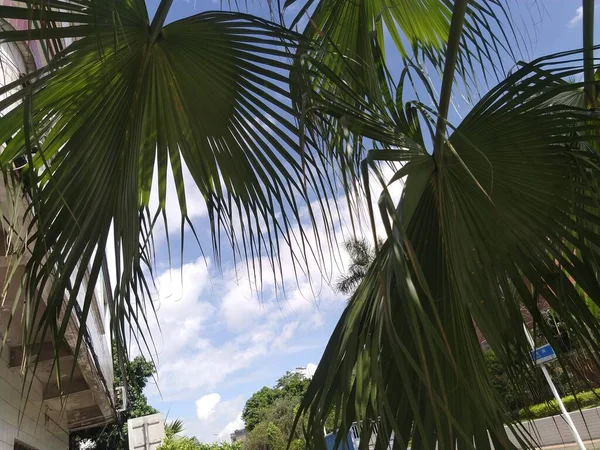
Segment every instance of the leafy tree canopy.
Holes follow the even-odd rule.
[[[241,450],[241,443],[239,442],[232,443],[224,442],[200,443],[196,437],[179,436],[178,434],[184,430],[182,426],[177,427],[167,426],[166,429],[166,437],[159,450]],[[176,421],[177,425],[182,425],[180,421]]]
[[[303,398],[310,382],[303,374],[296,372],[288,372],[278,380],[273,388],[264,387],[252,395],[246,403],[242,415],[249,433],[243,444],[243,450],[277,450],[287,448],[288,442],[291,450],[303,450],[307,448],[301,426],[294,428],[294,424]],[[324,426],[329,432],[334,429],[334,418],[332,413],[326,420]],[[283,444],[280,443],[279,435],[283,436]],[[301,419],[306,424],[306,417]]]
[[[242,418],[248,431],[252,431],[261,420],[266,409],[271,406],[277,397],[277,393],[274,389],[267,387],[263,387],[252,395],[247,401],[242,412]]]
[[[285,450],[287,442],[285,435],[275,423],[271,422],[261,422],[250,432],[243,444],[244,450]]]
[[[299,403],[299,399],[303,396],[310,381],[303,374],[295,372],[288,372],[279,379],[273,388],[265,387],[262,388],[251,396],[246,403],[242,413],[242,417],[248,431],[252,431],[260,422],[273,415],[270,411],[273,406],[277,404],[277,409],[281,411],[285,410],[289,412]],[[284,425],[284,429],[288,432],[288,427]]]
[[[148,404],[148,400],[143,391],[147,384],[149,379],[156,371],[153,363],[138,355],[134,360],[124,362],[127,381],[127,393],[128,409],[121,417],[119,422],[103,427],[77,432],[76,440],[80,442],[85,441],[92,441],[94,450],[111,450],[128,449],[127,424],[128,419],[154,414],[159,411]],[[115,385],[120,385],[123,380],[123,374],[116,356],[116,351],[113,351],[113,363],[115,378]]]

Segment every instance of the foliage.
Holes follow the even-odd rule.
[[[225,442],[219,442],[217,443],[198,443],[198,450],[242,450],[242,442],[235,442],[231,443]]]
[[[183,171],[187,168],[206,202],[214,255],[220,256],[222,241],[232,246],[236,257],[266,257],[276,279],[281,251],[291,251],[295,268],[320,259],[322,245],[334,246],[339,209],[328,200],[341,189],[367,203],[371,225],[379,214],[386,239],[356,289],[331,338],[298,412],[315,447],[324,449],[323,426],[334,410],[340,412],[336,425],[344,430],[357,421],[368,435],[376,422],[383,449],[393,432],[396,448],[469,448],[510,447],[504,425],[510,423],[522,449],[534,446],[514,423],[487,370],[473,327],[479,327],[511,381],[536,378],[523,332],[522,305],[563,362],[568,362],[556,334],[538,311],[538,300],[543,296],[595,369],[600,368],[600,324],[592,312],[600,306],[599,116],[597,110],[593,32],[594,0],[583,0],[583,48],[527,61],[514,61],[521,34],[513,32],[513,17],[503,0],[286,0],[283,7],[299,6],[294,25],[310,12],[302,39],[287,28],[247,15],[228,11],[203,13],[164,25],[173,0],[162,0],[151,21],[144,0],[29,0],[0,8],[2,19],[29,19],[31,30],[0,30],[2,42],[75,38],[49,64],[2,89],[0,141],[7,143],[0,155],[0,167],[8,174],[16,157],[29,161],[18,177],[6,177],[19,191],[25,182],[31,203],[24,221],[18,213],[6,227],[28,233],[9,237],[16,265],[25,260],[24,288],[13,304],[41,314],[24,314],[25,345],[38,342],[46,336],[61,343],[73,309],[84,325],[93,299],[83,280],[95,287],[107,259],[103,248],[115,248],[117,284],[109,303],[111,333],[123,357],[127,330],[147,331],[145,311],[152,313],[153,233],[157,220],[166,216],[167,178],[174,177],[183,226],[189,224]],[[262,431],[262,448],[279,445],[277,425],[261,421],[252,432]],[[453,98],[466,98],[470,110],[456,121],[450,111]],[[374,212],[369,192],[374,177],[384,188]],[[391,200],[388,185],[404,182],[400,203]],[[317,243],[299,221],[299,216],[310,217]],[[150,210],[151,188],[158,187],[158,209]],[[250,264],[249,275],[260,279],[263,267]],[[391,34],[395,58],[385,46],[385,30]],[[382,166],[395,167],[389,181],[380,175]],[[274,403],[276,397],[257,400],[256,410]],[[34,26],[56,21],[65,26]]]
[[[235,442],[231,443],[225,442],[219,442],[217,443],[198,443],[198,450],[242,450],[242,442]]]
[[[534,374],[535,378],[531,378],[526,376],[521,378],[517,375],[511,373],[512,367],[508,367],[501,363],[492,351],[486,351],[484,354],[487,369],[491,376],[491,381],[493,386],[502,399],[503,403],[510,412],[513,417],[518,416],[518,411],[522,408],[536,403],[548,401],[552,399],[553,395],[540,369],[536,368]],[[558,364],[551,364],[546,366],[560,393],[564,391],[564,385],[562,381],[566,373]]]
[[[118,422],[90,430],[84,430],[76,433],[76,438],[79,442],[90,440],[93,444],[94,450],[127,450],[128,444],[127,419],[158,413],[156,409],[150,406],[143,391],[148,381],[156,373],[154,364],[141,356],[137,356],[133,360],[123,362],[126,373],[128,410],[123,413]],[[123,375],[115,353],[113,353],[113,365],[115,377],[114,379],[115,385],[120,385],[123,381]],[[177,420],[171,425],[178,425]]]
[[[274,389],[267,387],[263,387],[252,395],[246,402],[242,412],[242,418],[248,431],[252,431],[262,420],[267,408],[271,406],[277,397],[277,393]]]
[[[183,422],[180,420],[176,420],[165,425],[165,439],[159,449],[162,450],[241,450],[241,443],[239,442],[232,443],[224,442],[202,443],[195,437],[177,436],[184,431],[183,426]]]
[[[344,248],[350,258],[350,264],[348,268],[348,273],[344,274],[336,281],[335,288],[338,292],[345,294],[352,294],[365,276],[376,255],[376,250],[367,239],[360,239],[354,238],[344,242]],[[383,244],[383,240],[378,240],[378,247]]]
[[[165,433],[166,437],[173,436],[182,432],[183,432],[183,422],[180,418],[170,422],[165,423]]]
[[[72,311],[86,324],[94,292],[85,285],[97,286],[108,260],[103,249],[114,249],[116,284],[108,301],[112,337],[124,357],[130,328],[144,350],[153,349],[146,314],[153,314],[154,237],[158,221],[164,222],[166,235],[169,231],[166,210],[168,180],[173,178],[182,219],[174,225],[194,229],[187,210],[185,173],[189,173],[207,206],[214,256],[220,258],[222,245],[230,246],[237,257],[252,259],[256,256],[270,258],[273,278],[283,276],[276,267],[281,252],[291,252],[296,261],[306,261],[319,243],[309,242],[307,228],[330,229],[334,207],[313,204],[314,197],[325,198],[335,191],[335,158],[299,129],[300,113],[292,108],[288,84],[292,62],[289,54],[298,47],[299,36],[281,25],[235,11],[209,11],[164,24],[173,0],[162,0],[153,19],[149,16],[145,0],[64,0],[50,1],[30,0],[10,6],[0,6],[0,17],[6,21],[28,19],[30,30],[0,30],[1,42],[41,41],[43,45],[66,45],[47,65],[2,88],[0,142],[7,142],[0,155],[0,167],[6,175],[12,173],[12,164],[17,158],[28,162],[18,176],[3,177],[17,193],[25,182],[31,203],[25,214],[15,214],[6,230],[27,230],[26,242],[17,232],[7,240],[14,243],[14,260],[26,265],[22,297],[13,301],[26,303],[28,311],[45,310],[42,322],[26,319],[27,341],[53,340],[61,343]],[[324,219],[307,227],[295,220],[306,211]],[[272,244],[281,241],[301,243],[294,249]],[[248,275],[256,279],[263,269],[253,268]],[[61,26],[38,26],[51,21]]]
[[[191,438],[185,437],[171,436],[167,436],[159,448],[161,450],[197,450],[200,448],[195,441]]]
[[[285,433],[291,432],[291,425],[293,422],[293,417],[290,418],[301,397],[305,392],[309,382],[302,374],[295,372],[287,372],[284,376],[279,379],[274,388],[264,387],[256,392],[247,400],[242,413],[242,418],[248,431],[252,431],[257,424],[265,420],[270,420],[281,426]],[[276,409],[279,413],[274,413]],[[277,416],[281,413],[281,417]]]
[[[561,398],[567,411],[573,411],[585,408],[600,406],[600,389],[595,389],[595,390],[580,392],[575,395],[569,395]],[[523,420],[530,419],[536,419],[554,415],[560,414],[560,409],[555,399],[551,400],[524,408],[519,411],[519,418]]]
[[[290,440],[290,449],[295,450],[305,450],[307,446],[301,428],[294,426],[301,402],[310,382],[303,374],[296,372],[288,372],[279,379],[273,388],[264,387],[251,396],[244,408],[242,417],[245,421],[247,430],[252,439],[243,442],[243,449],[248,450],[260,448],[266,448],[275,443],[268,440],[266,431],[270,428],[272,433],[280,432],[285,441],[285,446]],[[332,415],[324,425],[333,431],[334,421]],[[255,432],[259,425],[261,430]]]
[[[484,353],[486,365],[491,377],[491,381],[495,389],[511,411],[519,408],[523,406],[521,397],[517,391],[516,393],[509,376],[506,372],[505,368],[497,359],[496,355],[491,350]]]
[[[278,398],[287,397],[293,397],[302,396],[305,392],[310,382],[310,381],[304,374],[293,371],[288,371],[285,375],[278,379],[274,389],[278,392],[277,396]]]
[[[150,378],[154,376],[156,370],[153,362],[145,359],[143,356],[137,356],[131,361],[125,362],[126,377],[122,376],[120,368],[117,361],[115,361],[115,385],[120,385],[124,383],[126,378],[127,386],[127,393],[128,409],[125,415],[127,419],[139,417],[157,413],[159,411],[147,404],[147,398],[143,392]]]
[[[247,436],[243,443],[243,450],[285,450],[287,443],[286,437],[284,435],[277,425],[272,422],[259,422]]]
[[[474,85],[461,77],[466,69],[477,82],[485,72],[485,55],[499,55],[479,50],[489,42],[489,21],[471,16],[473,9],[497,19],[503,15],[502,2],[486,2],[486,7],[464,0],[437,5],[451,20],[439,61],[440,77],[435,78],[418,56],[404,59],[402,69],[388,68],[389,57],[373,32],[376,12],[364,2],[320,1],[305,34],[331,39],[338,50],[317,55],[318,62],[304,70],[307,88],[300,92],[310,126],[321,129],[335,148],[352,148],[352,157],[362,163],[363,185],[368,188],[373,179],[380,181],[384,191],[369,214],[372,224],[379,215],[387,238],[350,300],[328,344],[299,412],[308,418],[307,431],[315,448],[323,450],[323,423],[333,409],[342,410],[336,425],[344,431],[357,421],[368,436],[374,423],[378,424],[378,446],[387,446],[392,432],[398,449],[405,449],[411,440],[413,448],[490,448],[511,448],[504,424],[509,424],[521,448],[533,448],[530,437],[518,426],[494,385],[478,343],[475,325],[480,329],[511,382],[531,385],[536,377],[523,327],[522,307],[527,309],[534,324],[557,351],[561,362],[567,362],[565,353],[537,307],[542,296],[569,330],[570,338],[583,346],[599,369],[600,324],[590,310],[590,304],[600,305],[599,233],[600,211],[597,186],[600,182],[598,159],[600,119],[594,107],[593,83],[579,78],[596,64],[591,39],[584,39],[584,48],[519,63],[504,79],[493,80],[478,94],[468,113],[456,121],[449,112],[452,101]],[[399,7],[410,24],[419,24],[433,2],[411,10]],[[398,23],[395,30],[407,40],[419,27]],[[401,203],[393,202],[388,186],[403,182]],[[381,177],[382,165],[399,164],[391,180]],[[566,95],[581,96],[584,107],[562,102]],[[584,1],[586,18],[593,18],[593,1]],[[344,90],[336,81],[342,72],[350,87]],[[361,77],[352,66],[356,60],[364,63]],[[513,37],[506,33],[498,37],[507,39],[511,48]],[[434,36],[423,30],[423,40]],[[575,75],[580,82],[566,82]],[[472,65],[463,62],[473,55]]]

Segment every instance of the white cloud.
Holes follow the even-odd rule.
[[[287,331],[282,331],[282,326],[276,323],[270,323],[256,324],[248,323],[248,331],[232,339],[220,344],[199,337],[195,339],[196,345],[191,353],[174,352],[173,357],[162,361],[158,368],[160,388],[163,398],[168,400],[189,398],[189,393],[201,390],[213,390],[230,376],[243,369],[249,368],[262,357],[272,356],[285,351],[274,344],[281,341],[280,335],[288,335]]]
[[[232,279],[234,272],[226,270],[223,281],[211,276],[211,265],[200,258],[194,262],[186,264],[180,269],[164,272],[158,276],[159,293],[156,305],[161,328],[160,333],[157,324],[152,325],[157,350],[158,386],[162,399],[167,401],[189,398],[190,393],[204,393],[213,391],[230,376],[255,364],[263,358],[304,350],[307,346],[292,345],[293,337],[303,323],[308,323],[315,310],[304,306],[307,302],[295,301],[302,305],[292,320],[286,318],[281,312],[285,307],[285,303],[278,304],[274,299],[261,304],[247,280],[242,282]],[[157,387],[149,389],[149,395],[159,396]],[[299,294],[294,293],[292,298],[298,298]],[[216,280],[210,285],[209,280]]]
[[[278,350],[285,351],[289,342],[298,328],[300,322],[294,322],[290,323],[285,324],[281,333],[274,341],[272,347],[274,350]]]
[[[305,377],[309,379],[312,379],[316,371],[317,367],[317,365],[313,363],[309,363],[304,367],[300,367],[296,368],[296,372],[301,373]]]
[[[193,349],[202,342],[201,338],[206,322],[215,314],[215,307],[209,302],[201,300],[201,294],[205,293],[209,284],[209,273],[210,261],[200,258],[193,262],[185,264],[180,268],[165,271],[157,279],[158,296],[154,303],[159,321],[158,324],[150,307],[146,312],[155,346],[157,352],[152,355],[160,368],[163,363],[167,363],[174,358],[179,357]]]
[[[227,285],[224,297],[222,298],[220,311],[228,327],[232,331],[242,331],[247,328],[249,323],[265,314],[264,306],[260,304],[256,291],[252,286],[249,280],[246,278],[241,280],[231,280]],[[233,272],[229,274],[232,276]]]
[[[231,399],[219,402],[209,416],[201,419],[197,418],[184,419],[185,430],[185,434],[191,436],[195,436],[201,441],[205,442],[226,441],[230,441],[230,434],[237,429],[244,428],[244,424],[241,418],[241,412],[245,403],[245,397],[239,396]]]
[[[264,270],[263,285],[258,287],[251,282],[246,267],[238,267],[238,271],[226,269],[220,277],[210,276],[210,261],[206,263],[202,258],[159,276],[159,292],[158,313],[163,335],[155,334],[155,339],[169,345],[159,346],[159,380],[165,380],[160,386],[164,398],[180,398],[195,389],[214,389],[228,377],[251,366],[263,357],[298,351],[303,347],[294,338],[298,331],[323,326],[323,311],[332,308],[338,311],[346,298],[333,291],[331,285],[343,272],[348,262],[344,252],[325,242],[320,243],[316,232],[309,225],[305,230],[306,240],[315,253],[308,252],[306,262],[311,272],[294,271],[296,266],[282,239],[280,290],[276,295],[267,258],[256,259],[253,263]],[[350,211],[345,200],[340,200],[338,205],[340,216],[334,225],[340,242],[349,231]],[[211,331],[223,336],[224,330],[232,334],[226,341],[216,342],[211,337]],[[320,205],[316,202],[312,206],[317,224],[322,215]],[[391,188],[394,199],[400,196],[401,187]],[[382,188],[373,184],[374,202]],[[306,209],[302,215],[305,224],[311,221]],[[386,169],[383,176],[388,179],[394,171]],[[300,226],[295,225],[292,232],[300,235]],[[293,251],[301,252],[300,244],[295,243]],[[208,280],[214,280],[210,290]],[[378,230],[383,233],[380,220]],[[367,229],[358,229],[367,235]],[[329,200],[332,209],[334,201]]]
[[[240,412],[235,420],[229,422],[218,434],[221,440],[225,440],[230,441],[230,436],[234,431],[246,428],[245,427],[245,424],[242,418],[242,414]]]
[[[570,19],[568,26],[572,28],[582,21],[583,17],[583,8],[584,7],[580,6],[576,8],[575,12],[575,16]]]
[[[209,418],[215,411],[217,406],[220,402],[221,398],[218,393],[214,393],[205,395],[196,401],[196,413],[199,420],[204,420]]]
[[[308,378],[312,378],[316,371],[317,367],[317,365],[313,363],[309,363],[306,368],[305,376]]]

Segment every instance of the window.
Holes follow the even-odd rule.
[[[38,450],[33,447],[27,445],[19,441],[15,440],[14,445],[14,450]]]

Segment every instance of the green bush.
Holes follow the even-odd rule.
[[[562,398],[564,404],[567,411],[573,411],[579,408],[586,408],[600,405],[600,388],[594,390],[581,392],[577,394],[577,402],[574,395],[570,395]],[[523,420],[537,419],[554,415],[560,414],[560,410],[555,399],[550,401],[546,402],[530,406],[530,407],[521,409],[519,412],[519,418]]]

